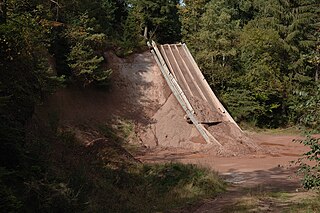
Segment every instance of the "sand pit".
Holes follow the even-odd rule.
[[[151,53],[147,52],[141,54],[137,54],[128,59],[120,59],[110,53],[106,54],[111,67],[114,70],[116,81],[121,81],[125,88],[121,84],[116,88],[119,90],[125,90],[127,105],[137,110],[141,114],[127,115],[132,119],[134,119],[136,124],[138,137],[144,145],[150,148],[160,146],[168,147],[201,148],[200,144],[205,144],[204,140],[193,125],[187,122],[184,112],[165,81]]]
[[[89,88],[82,89],[77,87],[70,87],[61,89],[51,97],[42,108],[46,111],[48,107],[54,110],[59,117],[59,121],[63,124],[95,123],[105,122],[116,117],[120,117],[131,120],[135,125],[135,131],[139,140],[145,147],[150,148],[162,147],[165,148],[179,148],[194,150],[210,150],[211,154],[228,155],[239,155],[258,150],[258,146],[253,143],[251,139],[230,123],[223,121],[219,113],[209,108],[205,103],[201,103],[196,100],[191,100],[202,113],[197,115],[200,122],[216,122],[215,125],[205,125],[209,132],[224,146],[220,147],[215,144],[207,144],[193,124],[188,123],[185,113],[175,98],[160,71],[151,53],[148,51],[140,54],[135,54],[125,59],[118,57],[110,52],[105,53],[109,68],[113,70],[110,89],[106,91]]]
[[[254,152],[259,149],[252,139],[238,129],[234,124],[224,121],[221,114],[213,109],[207,104],[195,99],[190,100],[199,113],[196,115],[200,122],[206,123],[210,123],[214,122],[214,125],[206,125],[207,130],[224,146],[220,147],[215,144],[207,144],[193,124],[188,123],[184,112],[182,108],[171,92],[150,52],[146,52],[142,54],[133,55],[132,58],[126,60],[120,59],[109,53],[108,58],[111,65],[119,75],[116,77],[126,82],[128,95],[131,98],[127,100],[131,106],[139,109],[146,118],[141,119],[141,115],[135,117],[138,129],[137,132],[142,143],[149,148],[159,147],[181,147],[189,149],[198,150],[205,149],[210,150],[216,154],[229,155],[238,155]]]

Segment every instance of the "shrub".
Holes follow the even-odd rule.
[[[298,141],[311,149],[308,152],[304,153],[304,157],[300,158],[296,163],[298,163],[300,168],[299,168],[298,172],[304,175],[302,182],[303,186],[308,189],[319,189],[320,185],[320,138],[318,138],[312,137],[309,133],[307,137],[305,140]]]

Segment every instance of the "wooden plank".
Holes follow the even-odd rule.
[[[183,91],[175,79],[170,72],[162,57],[160,52],[157,47],[155,43],[153,44],[153,48],[155,51],[156,55],[158,58],[160,63],[163,64],[165,64],[161,66],[165,69],[165,74],[168,75],[169,80],[173,83],[172,84],[179,94],[189,110],[194,114],[194,111],[190,103],[186,97]]]
[[[150,51],[153,53],[155,59],[159,66],[161,71],[163,74],[170,88],[180,104],[192,122],[196,127],[199,132],[203,137],[207,143],[211,143],[214,142],[220,146],[221,146],[221,144],[198,122],[194,116],[193,112],[188,109],[187,102],[188,104],[189,103],[180,87],[175,80],[175,79],[171,74],[166,64],[165,64],[160,52],[157,47],[155,43],[153,42],[152,44],[153,50]],[[186,99],[187,103],[185,102]],[[192,109],[191,105],[190,106]]]
[[[182,81],[181,83],[183,83],[185,88],[190,95],[193,96],[194,96],[193,93],[190,88],[185,78],[184,77],[182,72],[177,61],[176,60],[169,44],[168,49],[169,51],[172,56],[173,62],[175,63],[175,67],[177,68],[178,75],[181,77]]]
[[[169,69],[175,78],[177,80],[178,80],[174,72],[170,62],[166,53],[165,52],[164,45],[160,45],[160,47],[162,51],[161,50],[162,55],[167,63],[167,65],[169,68]]]
[[[153,42],[152,44],[153,50],[154,50],[156,55],[155,55],[159,61],[160,65],[160,69],[162,66],[164,70],[164,74],[166,78],[166,75],[169,81],[177,92],[181,98],[182,100],[185,104],[188,110],[194,114],[194,111],[190,103],[186,97],[183,91],[175,79],[171,74],[165,62],[162,57],[160,52],[157,47],[154,41],[151,42]]]
[[[224,107],[214,93],[207,82],[203,75],[194,59],[186,45],[187,44],[183,44],[184,49],[193,65],[196,71],[196,73],[202,81],[202,83],[205,88],[212,99],[213,102],[216,108],[217,108],[227,117],[230,122],[235,124],[240,131],[242,131],[242,130],[234,120],[227,110]]]
[[[199,124],[195,118],[186,105],[181,97],[179,92],[177,91],[170,78],[167,72],[163,66],[161,66],[161,63],[157,55],[157,53],[155,57],[155,58],[168,84],[173,93],[182,107],[187,114],[187,115],[195,126],[201,135],[202,135],[206,142],[211,143],[211,142],[208,136],[199,125]],[[152,50],[152,54],[153,53],[156,52]]]
[[[208,101],[207,100],[203,93],[197,84],[195,79],[193,77],[189,69],[181,55],[179,49],[178,50],[177,45],[174,45],[174,47],[177,51],[179,55],[180,59],[183,64],[183,66],[184,66],[187,73],[191,79],[193,81],[196,88],[201,97],[204,101]]]

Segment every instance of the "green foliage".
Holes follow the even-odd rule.
[[[56,77],[52,64],[49,61],[49,55],[48,51],[49,41],[48,35],[51,31],[50,27],[46,26],[40,19],[37,8],[32,11],[27,9],[22,13],[23,2],[6,1],[7,12],[5,21],[0,24],[0,68],[1,72],[0,83],[0,95],[1,99],[0,110],[0,163],[1,171],[0,177],[1,211],[6,212],[11,212],[21,210],[24,205],[23,199],[25,187],[23,183],[33,176],[28,171],[29,167],[27,153],[25,148],[26,138],[26,133],[25,129],[27,122],[32,116],[35,105],[41,103],[41,101],[57,87],[63,83],[63,77]]]
[[[194,196],[212,196],[219,192],[223,191],[225,185],[217,178],[217,174],[213,173],[206,169],[201,169],[194,165],[185,165],[178,163],[171,163],[169,164],[144,166],[143,171],[145,177],[149,180],[152,185],[156,185],[155,189],[156,188],[159,194],[166,193],[172,191],[177,194],[178,197],[182,195],[190,198]]]
[[[220,1],[212,1],[206,4],[206,10],[203,14],[200,20],[200,30],[194,34],[198,38],[194,45],[196,53],[196,58],[200,64],[201,68],[205,70],[205,74],[214,81],[209,83],[216,88],[222,87],[226,79],[226,75],[232,68],[232,64],[237,53],[235,45],[237,41],[236,41],[238,25],[238,21],[233,19],[236,12],[231,5],[227,5],[227,1],[222,0]]]
[[[295,93],[299,100],[297,104],[293,106],[296,112],[297,112],[298,122],[303,126],[314,129],[315,130],[320,131],[320,114],[319,110],[320,106],[320,84],[318,84],[316,88],[312,90],[306,92],[302,91],[296,91]]]
[[[199,31],[200,29],[200,24],[199,20],[203,14],[206,10],[206,4],[211,1],[207,0],[185,0],[183,5],[180,5],[179,9],[179,13],[180,21],[182,25],[181,30],[182,37],[184,41],[188,44],[189,47],[195,47],[198,39],[195,33]]]
[[[92,83],[101,84],[106,84],[111,74],[111,70],[105,70],[102,63],[104,59],[102,55],[106,45],[106,35],[102,33],[95,33],[94,28],[92,28],[92,22],[94,22],[94,19],[89,19],[88,15],[79,16],[79,22],[77,23],[67,31],[67,36],[71,42],[71,50],[68,58],[69,64],[73,74],[84,87]]]
[[[90,199],[91,202],[87,210],[92,211],[125,212],[144,212],[163,211],[185,205],[186,202],[191,203],[201,199],[214,196],[223,191],[225,186],[221,180],[216,175],[207,170],[198,168],[192,165],[175,164],[153,165],[148,165],[131,168],[129,171],[119,170],[112,171],[108,169],[104,170],[104,175],[99,184],[104,192],[99,190],[98,193],[103,193],[105,197],[101,201],[101,196],[97,199]]]
[[[263,92],[264,91],[269,92],[269,90],[281,90],[280,74],[281,70],[281,56],[283,53],[281,48],[281,44],[280,37],[276,31],[272,29],[262,29],[250,27],[250,22],[243,30],[240,36],[240,42],[239,44],[241,53],[240,58],[242,62],[245,71],[245,76],[246,82],[250,88]]]
[[[320,86],[318,83],[316,91],[309,91],[309,93],[303,92],[296,94],[302,96],[302,99],[296,107],[300,117],[299,118],[300,122],[305,126],[312,129],[312,132],[307,132],[307,136],[305,140],[299,140],[300,143],[308,147],[308,152],[304,153],[304,157],[299,159],[296,163],[299,164],[299,172],[304,175],[303,182],[303,186],[308,189],[317,188],[315,189],[320,189],[320,138],[312,135],[315,132],[319,132],[320,120],[319,112],[320,102]]]
[[[20,16],[9,16],[7,22],[0,25],[0,64],[1,76],[0,81],[2,102],[0,111],[1,139],[1,154],[3,160],[0,164],[9,167],[15,167],[19,165],[19,162],[23,162],[23,156],[22,152],[24,141],[24,126],[26,122],[32,115],[34,109],[34,105],[39,102],[58,85],[63,81],[63,77],[56,77],[48,60],[47,41],[46,35],[50,30],[38,23],[37,19],[32,17],[28,12]],[[7,153],[11,153],[10,157]]]
[[[239,121],[253,121],[260,126],[276,127],[294,123],[298,121],[301,114],[296,106],[302,103],[294,91],[315,90],[313,79],[319,79],[319,63],[317,59],[319,55],[318,47],[319,43],[319,2],[314,0],[310,1],[299,0],[295,1],[259,0],[248,0],[238,1],[228,0],[210,1],[201,0],[197,1],[186,1],[184,5],[180,7],[183,40],[188,44],[210,85],[221,97],[226,106]],[[240,91],[245,91],[241,96]]]
[[[257,119],[257,115],[262,114],[264,111],[264,107],[260,105],[259,101],[256,98],[253,92],[249,90],[241,89],[237,90],[228,90],[220,96],[224,101],[228,103],[228,108],[232,113],[233,111],[233,117],[236,121],[240,122],[247,119],[248,120],[257,122],[258,118]]]
[[[28,197],[26,200],[26,202],[30,203],[28,207],[28,211],[42,211],[49,212],[53,210],[53,208],[55,212],[68,212],[77,210],[77,193],[72,190],[66,183],[60,182],[62,183],[51,182],[45,179],[42,180],[32,181],[25,183],[28,191]]]
[[[260,111],[255,113],[254,116],[258,121],[258,125],[278,126],[279,124],[278,119],[282,120],[285,113],[282,107],[282,103],[284,98],[285,89],[282,84],[282,72],[283,61],[281,60],[284,53],[280,37],[276,31],[272,29],[268,29],[253,27],[254,23],[249,22],[243,29],[240,35],[240,40],[239,44],[240,50],[240,59],[242,63],[242,67],[246,72],[238,80],[243,82],[241,86],[247,88],[252,94],[255,100],[260,107]]]
[[[26,189],[23,208],[33,212],[54,210],[61,211],[110,212],[150,212],[167,210],[203,199],[211,197],[224,190],[225,186],[224,182],[212,171],[192,165],[186,165],[178,163],[143,165],[137,161],[124,149],[122,144],[117,143],[117,137],[124,141],[123,136],[132,128],[122,122],[117,129],[109,129],[113,136],[106,138],[102,137],[89,144],[85,145],[80,143],[71,129],[61,130],[57,133],[51,132],[41,127],[33,133],[35,137],[28,147],[31,156],[37,153],[38,159],[29,171],[35,178],[25,181]],[[46,142],[35,144],[35,138],[43,139],[43,135],[47,135]],[[46,144],[50,147],[42,148],[37,147]],[[91,130],[85,130],[87,134]]]
[[[179,20],[178,12],[178,8],[179,0],[158,0],[154,1],[146,0],[130,0],[129,3],[130,5],[129,14],[135,18],[131,20],[137,22],[140,29],[140,34],[144,34],[145,26],[148,32],[148,39],[153,39],[161,43],[172,43],[180,41],[181,37],[181,24]]]
[[[299,168],[298,172],[304,175],[302,184],[305,188],[310,189],[320,189],[320,155],[319,157],[320,149],[320,138],[316,138],[311,136],[309,132],[307,136],[306,140],[298,141],[309,148],[309,151],[305,153],[304,154],[305,157],[299,159],[296,163],[299,164]]]
[[[141,33],[142,31],[141,26],[137,25],[138,20],[139,22],[139,17],[136,15],[134,10],[130,8],[127,18],[124,23],[124,28],[122,37],[120,41],[120,45],[118,45],[124,49],[123,53],[117,53],[117,55],[121,56],[125,56],[130,54],[133,53],[136,48],[139,47],[145,46],[145,40],[142,34]]]
[[[19,210],[22,206],[21,202],[19,200],[15,195],[10,187],[8,187],[7,183],[11,176],[12,176],[12,172],[9,172],[6,168],[2,167],[0,167],[0,210],[4,212],[15,212]]]

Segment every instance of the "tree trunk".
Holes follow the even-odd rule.
[[[316,69],[315,78],[315,82],[318,82],[319,78],[319,64],[318,64]]]
[[[7,17],[7,0],[0,0],[0,24],[6,23]]]
[[[148,28],[149,27],[145,26],[144,31],[144,37],[147,41],[148,39],[148,34],[147,36],[148,32]]]

